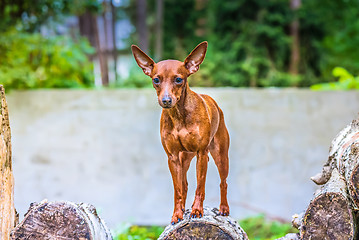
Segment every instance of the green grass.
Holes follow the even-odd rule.
[[[154,240],[158,238],[163,231],[165,227],[153,226],[139,226],[126,224],[122,224],[115,232],[114,230],[113,239],[116,240]]]
[[[269,240],[276,239],[282,237],[288,233],[297,232],[289,223],[280,223],[276,221],[270,221],[266,219],[264,215],[258,215],[258,216],[247,218],[239,221],[240,226],[242,227],[247,234],[250,240]],[[158,238],[163,231],[165,227],[155,226],[138,226],[127,224],[122,224],[113,234],[115,240],[154,240]]]
[[[247,234],[250,240],[269,240],[276,239],[282,237],[288,233],[295,233],[299,231],[292,227],[290,223],[281,223],[277,221],[268,221],[263,214],[258,216],[247,218],[239,221],[240,225]]]

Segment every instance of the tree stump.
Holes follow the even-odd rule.
[[[349,195],[347,193],[347,186],[344,178],[339,173],[337,169],[333,169],[330,180],[315,194],[315,196],[309,205],[303,217],[301,226],[300,227],[300,234],[302,239],[346,239],[344,240],[356,239],[356,227],[357,219],[356,214],[352,206]]]
[[[340,132],[332,142],[329,152],[329,157],[323,168],[322,172],[311,178],[317,185],[324,185],[315,194],[306,211],[300,216],[297,215],[293,221],[293,226],[297,227],[300,231],[300,239],[356,239],[357,236],[359,196],[359,119],[354,121]]]
[[[76,239],[81,240],[112,240],[111,233],[104,223],[97,214],[96,209],[91,205],[82,203],[78,204],[64,201],[60,202],[48,202],[44,200],[37,204],[31,204],[29,209],[21,223],[11,232],[11,239],[16,240],[28,239],[39,240],[61,239],[62,240],[72,240]]]
[[[16,215],[16,211],[14,207],[14,181],[12,168],[11,135],[8,110],[5,95],[5,91],[2,85],[0,85],[0,140],[0,239],[5,240],[9,239],[10,232],[14,227],[16,223],[17,219]]]
[[[211,209],[205,206],[204,211],[204,216],[201,218],[190,218],[190,214],[191,210],[187,209],[184,214],[184,220],[174,225],[168,225],[164,231],[158,239],[159,240],[176,240],[174,239],[188,240],[192,239],[201,240],[211,239],[214,240],[218,239],[239,240],[248,240],[247,234],[243,230],[235,220],[230,217],[226,216],[221,216],[216,208]]]

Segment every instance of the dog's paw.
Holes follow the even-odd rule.
[[[173,225],[180,222],[182,219],[183,221],[183,212],[181,211],[177,212],[175,212],[172,217],[171,222],[172,226]]]
[[[219,214],[223,216],[228,216],[229,214],[229,206],[227,205],[221,205],[219,210]]]
[[[193,206],[190,216],[190,218],[201,218],[203,215],[203,208],[194,208]]]

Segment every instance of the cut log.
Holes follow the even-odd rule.
[[[5,95],[5,91],[2,85],[0,85],[0,137],[0,202],[0,239],[5,240],[9,239],[10,232],[14,227],[16,223],[16,211],[14,207],[14,181],[12,168],[11,135],[8,110]]]
[[[359,179],[359,119],[356,119],[341,131],[333,140],[330,147],[328,160],[324,165],[322,172],[311,178],[317,185],[324,185],[315,194],[306,211],[302,215],[293,215],[293,226],[300,229],[300,239],[356,239],[358,233]]]
[[[214,240],[218,239],[239,240],[248,240],[247,234],[243,230],[235,220],[227,216],[223,216],[219,215],[219,210],[215,208],[211,209],[206,207],[204,209],[204,216],[201,218],[190,218],[190,214],[191,210],[186,210],[184,216],[184,220],[174,225],[168,225],[164,231],[158,239],[159,240],[169,240],[180,239],[185,240],[194,239],[201,240],[210,239]]]
[[[54,239],[71,240],[69,239],[90,240],[112,240],[111,233],[104,223],[97,214],[96,209],[91,205],[82,203],[78,204],[64,201],[60,202],[49,202],[46,199],[38,204],[31,204],[29,209],[21,223],[11,232],[11,239],[17,240],[28,239],[39,240]]]
[[[346,239],[344,240],[356,239],[357,217],[349,196],[347,192],[347,187],[345,179],[339,173],[337,169],[333,169],[330,180],[316,193],[313,199],[310,203],[304,215],[299,227],[301,239]]]

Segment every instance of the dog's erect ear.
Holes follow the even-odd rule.
[[[146,75],[151,76],[151,73],[155,64],[155,62],[136,45],[132,45],[131,47],[133,55],[139,67],[141,67],[143,71]]]
[[[204,60],[207,49],[208,44],[207,41],[205,41],[196,46],[196,47],[187,57],[184,62],[185,66],[191,74],[192,74],[198,71],[199,67],[199,66],[203,61]]]

